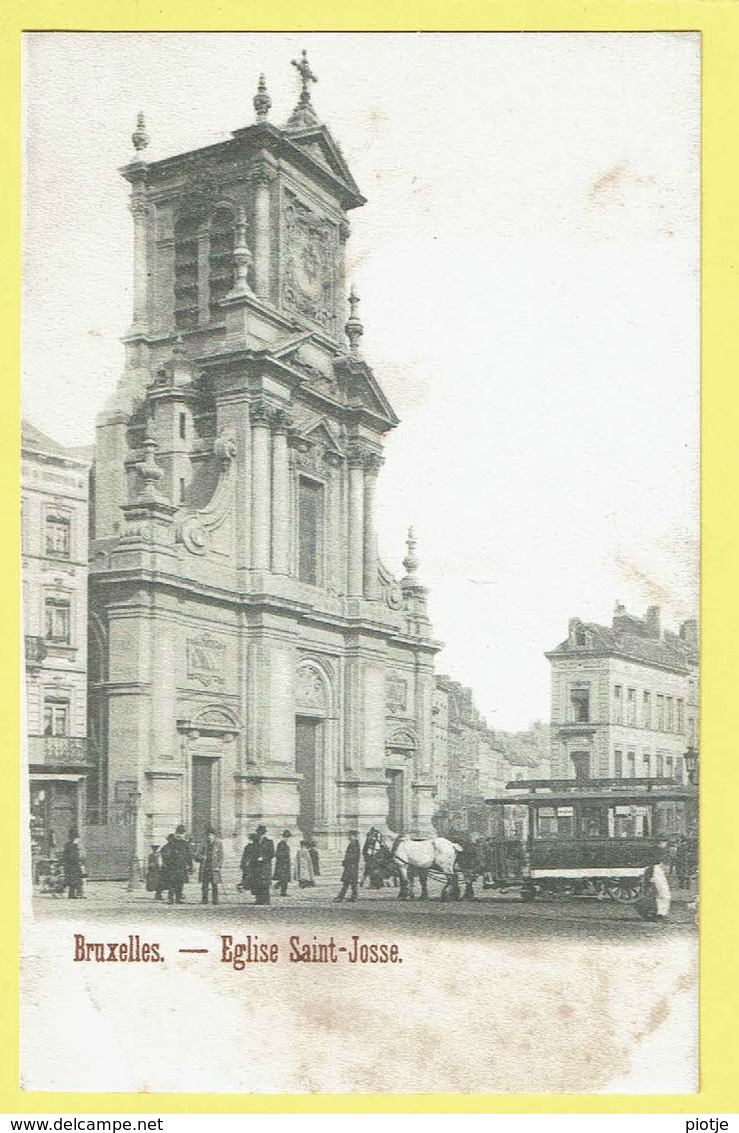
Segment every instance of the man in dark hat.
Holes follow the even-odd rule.
[[[174,834],[168,836],[166,844],[162,847],[161,856],[165,878],[165,884],[168,891],[168,903],[182,903],[184,899],[184,886],[188,879],[193,868],[193,860],[190,846],[185,837],[185,829],[184,825],[178,825]]]
[[[223,849],[222,842],[217,836],[214,828],[208,826],[205,842],[198,855],[199,865],[199,880],[201,885],[202,903],[208,904],[208,891],[212,891],[212,904],[218,904],[218,888],[221,883],[221,870],[223,862]]]
[[[79,846],[79,832],[74,828],[70,828],[68,840],[64,847],[62,854],[62,862],[64,878],[64,887],[68,889],[68,897],[72,899],[83,898],[83,883],[85,874],[84,865],[84,857]]]
[[[358,831],[354,830],[348,833],[349,842],[343,860],[343,870],[341,880],[341,888],[335,900],[343,901],[349,888],[351,888],[351,901],[356,901],[358,894],[359,872],[361,854]]]
[[[275,853],[274,844],[267,834],[267,828],[263,825],[259,825],[256,832],[257,838],[252,860],[252,891],[255,896],[255,903],[261,905],[270,903],[270,888],[272,877],[272,862]]]
[[[281,896],[286,897],[288,885],[291,880],[291,856],[289,842],[291,835],[291,830],[284,830],[282,837],[276,846],[275,859],[274,880]]]

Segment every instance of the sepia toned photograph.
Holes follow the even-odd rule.
[[[25,1090],[253,1094],[679,1094],[698,1090],[700,34],[694,33],[28,33],[24,34],[22,476],[23,692],[21,1084]]]

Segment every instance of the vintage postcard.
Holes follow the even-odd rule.
[[[23,657],[21,1084],[26,1091],[173,1094],[691,1094],[698,1089],[699,514],[701,35],[694,31],[505,34],[28,32],[23,36],[24,240],[22,495]]]

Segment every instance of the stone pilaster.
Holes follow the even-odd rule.
[[[290,473],[287,431],[290,423],[288,415],[282,410],[276,410],[272,417],[273,436],[272,441],[272,489],[271,502],[272,506],[271,557],[272,571],[277,574],[287,574],[289,561],[290,517]]]
[[[364,515],[365,501],[364,478],[364,452],[361,446],[355,443],[350,448],[348,456],[348,543],[347,551],[348,567],[348,585],[347,592],[349,597],[359,597],[363,594],[364,582]]]
[[[378,568],[377,541],[374,516],[374,495],[377,478],[383,460],[377,453],[367,453],[364,459],[363,541],[363,587],[365,597],[371,600],[378,598]]]
[[[250,405],[250,418],[252,430],[252,473],[251,477],[252,497],[251,505],[252,525],[252,568],[259,570],[270,570],[270,440],[270,408],[261,398]]]
[[[256,295],[266,301],[270,300],[272,268],[271,259],[271,204],[272,192],[271,187],[276,177],[276,171],[266,157],[262,157],[251,170],[251,179],[254,186],[254,278]]]
[[[133,319],[131,333],[143,333],[147,330],[148,280],[148,209],[144,182],[143,177],[134,182],[130,206],[134,224],[134,254]]]

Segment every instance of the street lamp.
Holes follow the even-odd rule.
[[[685,765],[689,782],[696,787],[699,781],[699,773],[698,769],[699,759],[699,755],[698,750],[691,745],[687,749],[684,756]]]

